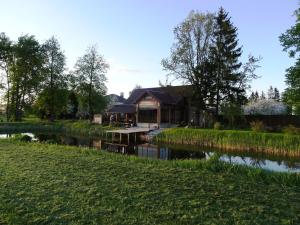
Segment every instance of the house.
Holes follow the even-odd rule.
[[[127,123],[130,119],[132,121],[141,127],[169,127],[174,124],[179,124],[183,122],[187,123],[194,119],[195,113],[195,107],[192,106],[192,86],[167,86],[165,87],[145,88],[135,89],[124,103],[112,106],[108,111],[108,113],[116,115],[116,119],[120,118],[122,117]]]

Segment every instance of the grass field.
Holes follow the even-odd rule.
[[[153,161],[92,150],[73,147],[18,142],[10,140],[0,140],[0,224],[152,224],[279,224],[300,224],[300,174],[283,174],[267,172],[261,170],[229,165],[212,160],[208,162],[194,161]]]

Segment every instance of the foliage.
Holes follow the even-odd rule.
[[[13,47],[12,42],[9,38],[5,33],[1,33],[0,36],[0,69],[2,74],[4,75],[3,80],[1,78],[1,87],[0,89],[4,89],[5,93],[6,105],[6,120],[10,122],[11,114],[10,106],[11,102],[11,79],[12,79],[11,75],[10,66],[12,65],[13,59],[13,53],[12,55]]]
[[[272,99],[276,101],[280,101],[280,93],[278,89],[275,87],[274,89],[271,85],[270,87],[267,94],[268,94],[268,99]]]
[[[87,49],[85,54],[76,61],[75,70],[74,74],[77,80],[77,85],[79,93],[80,93],[81,105],[87,104],[88,108],[88,115],[91,122],[96,111],[100,110],[95,108],[95,103],[94,99],[102,95],[103,96],[106,92],[106,87],[105,85],[106,79],[105,75],[109,67],[108,63],[104,60],[103,56],[99,55],[96,46],[92,46]]]
[[[101,151],[73,147],[41,144],[23,143],[12,141],[0,140],[0,169],[1,173],[0,186],[0,221],[4,224],[139,224],[174,224],[174,220],[179,224],[281,224],[283,220],[288,224],[299,224],[299,174],[274,173],[238,166],[234,166],[212,160],[207,162],[190,160],[176,161],[157,161],[106,153]],[[283,207],[289,204],[289,210]]]
[[[235,120],[242,115],[242,110],[240,105],[235,103],[229,103],[231,102],[227,103],[226,103],[221,106],[221,112],[224,116],[229,122],[230,127],[232,127],[234,126],[236,122]]]
[[[257,78],[255,71],[258,67],[257,62],[261,60],[249,55],[248,63],[242,64],[239,60],[242,50],[238,45],[237,32],[237,28],[233,26],[227,13],[221,8],[217,16],[210,13],[201,13],[192,11],[186,19],[174,29],[175,42],[172,47],[170,57],[162,60],[163,69],[169,72],[167,76],[167,81],[171,78],[182,81],[185,83],[190,84],[193,89],[193,97],[197,110],[198,115],[203,111],[207,111],[211,106],[215,106],[218,115],[220,104],[228,102],[241,105],[246,99],[245,94],[245,90],[249,87],[249,83],[252,79]]]
[[[250,121],[250,126],[252,131],[257,132],[261,132],[265,131],[265,126],[263,122],[261,121],[252,121],[251,123]]]
[[[65,69],[65,56],[60,48],[58,40],[52,37],[44,43],[42,47],[42,51],[44,59],[43,70],[44,82],[43,80],[44,89],[42,95],[39,100],[39,106],[40,110],[44,111],[47,117],[52,121],[63,111],[66,104],[65,96],[67,95],[67,91],[66,86],[65,77],[63,73]]]
[[[298,115],[300,112],[300,57],[299,59],[300,45],[299,37],[300,33],[300,9],[297,9],[295,13],[296,19],[296,24],[289,29],[283,34],[280,37],[280,41],[285,52],[286,50],[291,58],[296,58],[296,64],[287,69],[286,74],[286,80],[287,88],[284,93],[284,99],[287,104],[293,109],[293,113]]]
[[[13,46],[13,59],[11,67],[10,66],[11,73],[10,77],[11,81],[11,92],[10,109],[13,114],[15,120],[21,120],[23,115],[26,108],[31,106],[36,96],[40,89],[40,85],[43,78],[42,74],[43,58],[41,51],[41,47],[39,43],[34,36],[25,35],[18,38],[18,42]]]
[[[222,128],[222,124],[219,122],[215,122],[214,125],[214,129],[217,130],[221,130]]]
[[[54,92],[47,88],[42,91],[39,95],[34,105],[36,112],[42,120],[43,119],[49,119],[53,122],[53,118],[56,118],[62,114],[67,114],[67,107],[69,94],[70,94],[68,90],[62,88],[58,88],[56,87]]]
[[[163,142],[173,144],[183,144],[204,146],[211,147],[221,148],[228,151],[248,151],[266,153],[277,155],[294,156],[300,156],[300,141],[299,136],[295,135],[288,135],[280,133],[265,133],[249,131],[225,130],[196,129],[184,128],[173,128],[171,129],[167,129],[155,136],[154,140],[158,142]]]
[[[287,108],[285,104],[272,99],[258,99],[260,100],[250,102],[246,105],[243,108],[245,116],[246,115],[282,115],[287,113]]]
[[[207,106],[206,102],[211,102],[210,92],[212,92],[213,82],[211,71],[212,66],[209,62],[209,53],[212,42],[214,19],[214,15],[210,13],[201,13],[192,11],[185,20],[174,29],[175,42],[172,47],[170,57],[162,60],[163,69],[169,72],[168,77],[173,77],[176,79],[182,80],[186,83],[193,85],[194,89],[194,97],[197,104],[198,111],[205,110]]]
[[[215,19],[214,27],[213,44],[211,47],[213,61],[216,69],[215,74],[216,110],[216,114],[219,115],[219,107],[222,101],[228,102],[238,102],[240,98],[244,96],[245,88],[239,88],[239,83],[241,75],[240,69],[242,65],[239,59],[242,54],[242,48],[238,46],[237,32],[237,28],[233,25],[230,18],[223,8],[220,9]]]
[[[291,134],[294,135],[292,134],[296,135],[300,134],[300,128],[298,128],[293,125],[288,125],[288,126],[283,128],[283,132],[287,134]]]

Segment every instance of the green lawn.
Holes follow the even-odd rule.
[[[169,162],[161,161],[151,161],[93,150],[73,147],[24,143],[7,140],[0,140],[0,224],[128,224],[254,224],[300,224],[300,189],[299,175],[280,174],[234,166],[229,166],[212,161],[207,163],[192,161]]]

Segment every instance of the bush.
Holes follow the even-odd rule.
[[[283,131],[282,129],[283,133],[290,134],[295,134],[293,135],[300,134],[300,129],[296,127],[293,125],[289,125],[287,126],[284,128],[283,127]]]
[[[261,121],[252,121],[251,123],[250,121],[250,126],[252,131],[257,132],[261,132],[265,131],[265,126],[263,122]]]
[[[214,129],[217,130],[221,130],[222,128],[222,124],[219,122],[215,122],[214,125]]]

